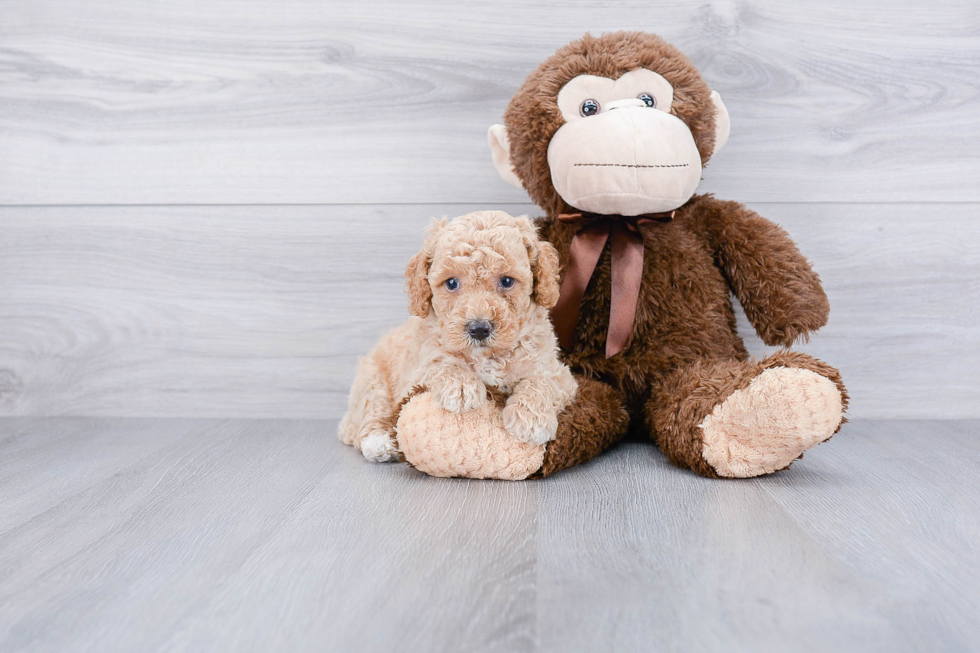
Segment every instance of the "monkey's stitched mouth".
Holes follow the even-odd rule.
[[[691,164],[686,163],[680,164],[656,164],[652,165],[636,164],[597,163],[577,163],[572,165],[575,167],[614,167],[637,168],[676,168],[687,167]]]

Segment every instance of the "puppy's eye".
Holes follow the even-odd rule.
[[[645,103],[647,107],[656,107],[656,98],[648,93],[640,93],[637,97]]]
[[[516,280],[511,277],[507,276],[503,276],[500,280],[500,284],[502,288],[508,289],[514,286]]]
[[[450,291],[455,291],[461,286],[457,278],[449,278],[444,283],[445,287]]]
[[[581,104],[580,111],[581,115],[586,117],[595,115],[600,112],[600,105],[595,99],[587,99]]]

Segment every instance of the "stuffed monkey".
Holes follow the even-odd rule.
[[[683,54],[656,35],[622,31],[597,37],[588,35],[560,49],[531,74],[509,104],[502,125],[494,125],[488,132],[493,159],[502,178],[524,188],[547,215],[539,220],[540,234],[558,249],[563,277],[560,301],[551,314],[565,360],[579,380],[580,393],[560,417],[557,439],[547,445],[539,467],[527,476],[542,476],[592,458],[630,431],[653,441],[673,463],[707,477],[752,477],[784,469],[809,448],[830,438],[843,425],[848,396],[837,370],[809,355],[784,349],[759,361],[751,360],[738,334],[730,292],[739,299],[751,324],[767,345],[787,348],[827,323],[829,304],[818,277],[784,230],[738,203],[695,194],[704,165],[729,137],[729,119],[725,106]],[[427,438],[452,438],[471,429],[495,429],[492,416],[444,413],[417,397],[404,408],[398,422],[399,440],[410,440],[424,430]]]

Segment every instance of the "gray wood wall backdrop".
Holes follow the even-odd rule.
[[[326,0],[174,0],[134,3],[123,0],[3,0],[0,14],[0,415],[339,417],[357,356],[406,314],[400,274],[429,217],[489,207],[534,213],[525,195],[497,179],[484,138],[527,73],[554,49],[585,32],[637,29],[659,32],[687,52],[726,101],[734,121],[731,141],[706,170],[702,190],[743,202],[787,228],[824,278],[833,306],[830,324],[803,348],[840,367],[853,394],[852,417],[980,417],[980,5],[974,0],[956,2],[816,0],[557,2],[426,2]],[[748,338],[755,354],[766,351],[755,336]]]

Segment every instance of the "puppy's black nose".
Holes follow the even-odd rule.
[[[467,332],[469,336],[478,341],[483,341],[491,334],[493,326],[488,320],[473,320],[467,323]]]

